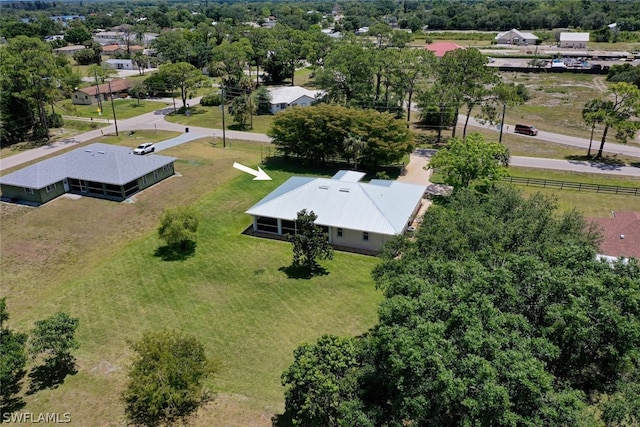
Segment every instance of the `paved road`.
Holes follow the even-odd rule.
[[[586,154],[587,149],[589,145],[589,140],[581,138],[548,132],[543,131],[539,131],[537,136],[517,135],[519,136],[532,139],[532,141],[541,140],[566,145],[583,148]],[[640,157],[640,146],[614,143],[610,142],[606,142],[604,148],[604,152],[631,156],[636,157]],[[498,134],[499,132],[495,126],[483,125],[473,118],[469,118],[469,126],[480,127],[493,130]],[[592,146],[592,153],[597,152],[600,142],[599,138],[594,139]],[[514,124],[505,123],[505,132],[512,133],[515,126]],[[458,123],[463,126],[466,116],[459,114]]]
[[[158,151],[200,138],[207,137],[222,138],[222,130],[208,128],[189,126],[189,133],[185,132],[186,126],[165,121],[165,115],[174,109],[170,106],[156,111],[118,122],[118,129],[121,133],[133,130],[151,129],[170,130],[184,133],[179,136],[156,144]],[[624,166],[612,166],[599,163],[525,157],[511,157],[511,164],[517,166],[594,173],[634,176],[640,176],[640,168]],[[89,132],[46,146],[23,152],[0,160],[0,171],[5,170],[47,155],[75,144],[85,142],[99,137],[103,134],[115,133],[115,125],[110,125],[105,128]],[[533,138],[586,148],[589,140],[545,132],[539,132],[538,136]],[[247,140],[261,142],[268,142],[272,139],[266,135],[254,133],[226,130],[226,138]],[[617,152],[633,156],[640,157],[640,147],[608,143],[604,146],[608,152]],[[471,126],[491,127],[482,125],[472,118],[469,122]],[[200,99],[194,99],[189,102],[195,105]],[[464,115],[458,118],[464,122]]]

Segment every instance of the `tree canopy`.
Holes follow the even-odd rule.
[[[473,180],[481,179],[486,183],[495,182],[508,175],[509,152],[507,148],[501,144],[494,142],[485,142],[484,137],[478,133],[472,133],[462,140],[454,137],[448,142],[448,146],[439,150],[432,158],[429,163],[429,167],[442,173],[447,184],[456,187],[468,187]]]
[[[512,187],[496,186],[483,195],[466,189],[428,210],[413,238],[400,237],[385,246],[381,262],[374,270],[374,278],[385,297],[379,308],[379,323],[367,333],[337,349],[334,343],[322,338],[315,346],[303,345],[296,353],[296,360],[284,376],[288,413],[302,426],[310,420],[336,419],[332,425],[409,425],[432,426],[484,425],[505,426],[595,426],[594,413],[604,410],[612,425],[639,422],[633,395],[638,386],[640,332],[640,266],[637,261],[608,263],[595,260],[599,233],[575,212],[560,213],[553,199],[537,194],[525,199]],[[349,356],[342,370],[328,368]],[[602,395],[616,396],[604,405]]]
[[[348,159],[353,157],[344,142],[347,137],[357,137],[366,142],[366,147],[359,152],[360,163],[368,168],[399,162],[405,154],[411,152],[413,147],[413,136],[404,121],[396,119],[393,115],[372,110],[355,109],[341,106],[321,104],[304,108],[292,108],[279,112],[275,117],[268,133],[273,139],[273,143],[281,153],[287,156],[295,156],[312,163],[319,163],[332,159]]]
[[[178,207],[174,209],[168,209],[163,213],[158,230],[160,239],[164,239],[169,247],[180,249],[186,249],[188,245],[194,243],[197,239],[197,231],[199,224],[200,216],[196,208],[189,206],[185,207]]]
[[[10,318],[6,306],[6,297],[0,299],[0,407],[0,419],[4,419],[5,414],[9,414],[23,407],[24,403],[20,394],[23,379],[26,374],[26,364],[27,360],[26,345],[27,335],[22,333],[16,332],[6,327],[6,321]]]
[[[133,362],[128,374],[129,381],[122,397],[125,403],[125,413],[130,422],[136,425],[148,426],[173,425],[194,413],[209,397],[204,385],[204,380],[214,371],[205,354],[202,344],[194,338],[180,333],[167,331],[146,332],[139,341],[130,345],[135,353]]]

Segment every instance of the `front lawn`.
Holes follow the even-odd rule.
[[[56,103],[57,112],[65,116],[71,116],[98,119],[106,119],[113,120],[113,109],[110,101],[103,101],[101,115],[98,111],[98,105],[73,105],[70,99]],[[120,99],[114,100],[114,104],[116,113],[116,119],[121,120],[130,118],[167,107],[163,102],[139,100],[129,98],[127,99]]]

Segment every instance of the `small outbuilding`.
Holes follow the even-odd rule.
[[[516,29],[512,29],[498,34],[495,38],[497,44],[520,45],[533,45],[537,43],[538,37],[533,34],[529,32],[522,32]]]
[[[104,61],[104,64],[114,69],[121,70],[132,70],[136,69],[135,65],[131,59],[109,59]]]
[[[297,213],[302,210],[313,211],[317,216],[316,224],[322,227],[329,235],[329,242],[337,248],[372,253],[379,251],[384,243],[395,236],[405,233],[421,206],[426,187],[419,185],[390,180],[372,180],[368,183],[360,182],[365,173],[343,170],[335,174],[332,178],[292,177],[245,212],[253,217],[253,232],[280,235],[295,234]]]
[[[583,32],[561,32],[559,38],[559,48],[586,48],[589,41],[589,33]]]
[[[310,105],[325,94],[321,91],[312,91],[299,86],[285,86],[281,87],[268,88],[271,96],[270,110],[272,114],[284,109],[295,106],[306,107]]]
[[[107,199],[121,201],[142,190],[153,185],[174,174],[174,163],[177,158],[152,154],[135,156],[130,148],[99,143],[95,143],[37,163],[1,177],[0,184],[2,199],[6,201],[25,202],[36,205],[43,204],[65,193],[70,193]]]

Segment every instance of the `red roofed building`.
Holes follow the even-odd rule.
[[[589,220],[599,225],[602,229],[604,239],[600,246],[600,253],[608,256],[629,258],[633,257],[640,260],[640,212],[612,212],[612,218],[589,218]]]
[[[446,52],[455,50],[460,49],[466,49],[464,47],[452,42],[434,42],[436,43],[429,44],[425,46],[425,49],[430,51],[434,53],[436,57],[440,58],[444,56]]]

